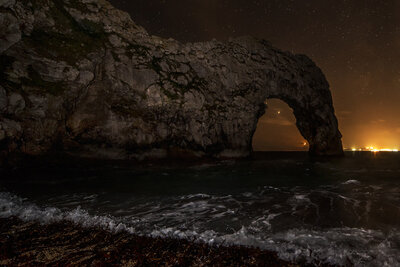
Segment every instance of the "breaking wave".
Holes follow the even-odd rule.
[[[271,231],[271,223],[279,214],[270,213],[255,217],[252,221],[229,233],[212,229],[205,229],[196,224],[191,228],[186,225],[162,225],[150,222],[153,218],[142,218],[130,216],[125,217],[97,215],[92,214],[78,206],[73,209],[66,210],[53,207],[41,207],[17,196],[6,192],[0,192],[0,218],[17,217],[24,221],[33,221],[45,224],[66,221],[85,227],[99,227],[108,231],[161,237],[189,238],[212,244],[255,246],[264,249],[277,252],[282,259],[292,261],[302,260],[311,263],[318,261],[331,264],[340,265],[371,266],[400,266],[400,232],[394,229],[387,233],[377,230],[346,227],[337,227],[325,229],[308,229],[300,227],[277,232]],[[182,210],[190,209],[194,213],[203,213],[208,209],[224,209],[221,204],[217,205],[211,201],[217,198],[206,194],[193,194],[179,197],[186,202],[176,206],[174,211],[165,212],[161,216],[182,216]],[[310,201],[306,195],[297,194],[291,198],[293,205],[299,205]],[[234,201],[232,196],[216,197],[220,200]],[[215,220],[222,213],[215,213]],[[250,198],[253,193],[245,193]],[[276,187],[270,190],[278,190]]]
[[[65,221],[67,222],[71,222],[84,227],[98,227],[113,232],[118,232],[125,231],[130,233],[134,233],[133,229],[122,223],[117,222],[117,220],[111,216],[103,216],[89,215],[89,213],[78,206],[77,208],[69,211],[62,211],[58,208],[52,207],[41,208],[34,204],[29,203],[25,200],[18,197],[7,192],[0,192],[0,218],[5,218],[16,217],[24,221],[34,221],[42,224],[46,224]]]

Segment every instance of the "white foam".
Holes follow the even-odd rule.
[[[65,221],[74,223],[86,227],[100,227],[103,229],[113,232],[125,231],[131,233],[135,233],[134,228],[125,226],[125,224],[116,222],[115,218],[108,216],[95,216],[90,215],[84,210],[79,207],[69,211],[61,211],[60,209],[52,207],[41,208],[34,204],[27,203],[22,199],[5,192],[0,192],[0,218],[16,217],[24,221],[36,221],[43,224]]]
[[[185,195],[181,197],[180,198],[180,199],[184,199],[199,198],[210,198],[211,196],[207,194],[203,194],[199,193],[200,194],[195,194]]]
[[[347,181],[342,183],[344,185],[356,184],[360,184],[360,181],[352,179],[348,180]]]
[[[315,231],[304,229],[294,229],[284,232],[275,234],[263,239],[257,236],[250,234],[247,228],[243,227],[239,231],[233,234],[223,236],[222,239],[228,243],[250,245],[277,252],[280,258],[290,261],[305,260],[310,263],[316,260],[335,265],[342,265],[346,266],[350,263],[356,266],[400,266],[400,256],[398,249],[394,247],[400,236],[395,230],[388,236],[379,231],[368,230],[352,228],[336,228],[325,231]]]
[[[188,225],[178,224],[170,226],[159,226],[153,221],[154,217],[148,218],[129,217],[121,218],[110,216],[102,216],[92,215],[79,207],[71,210],[65,211],[52,207],[41,208],[9,193],[0,192],[0,218],[6,218],[14,216],[26,221],[36,221],[42,223],[48,223],[64,221],[71,222],[86,227],[98,227],[113,232],[121,232],[158,237],[190,238],[212,244],[217,244],[254,246],[277,252],[280,258],[291,261],[304,260],[310,263],[316,260],[335,265],[346,265],[350,263],[356,266],[400,266],[400,255],[399,251],[400,233],[397,229],[393,229],[389,234],[376,230],[353,228],[333,228],[324,230],[292,229],[275,233],[268,231],[271,227],[271,221],[280,214],[266,212],[261,216],[253,220],[250,224],[228,234],[220,232],[214,229],[204,229],[204,226],[194,223],[189,223]],[[173,208],[191,209],[195,208],[197,213],[212,204],[205,203],[204,198],[215,198],[210,196],[193,195],[201,200],[197,202],[192,202],[193,198],[187,197],[191,202]],[[308,198],[301,194],[293,196],[292,200],[308,202]],[[170,216],[185,216],[185,212],[176,210],[175,215],[170,211]],[[162,218],[166,213],[157,215]],[[224,209],[223,213],[230,211]]]

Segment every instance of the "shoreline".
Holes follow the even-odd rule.
[[[320,263],[311,264],[299,263],[292,263],[279,259],[276,253],[251,247],[237,246],[210,245],[192,240],[181,239],[140,236],[123,232],[113,233],[96,227],[86,228],[69,222],[59,222],[43,225],[35,221],[26,222],[14,217],[12,218],[0,218],[0,266],[41,266],[45,265],[58,266],[176,266],[330,266]]]

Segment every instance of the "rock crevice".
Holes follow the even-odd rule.
[[[106,0],[5,0],[0,2],[0,148],[4,156],[12,151],[33,154],[44,154],[55,148],[86,155],[120,158],[151,156],[164,156],[173,151],[189,152],[195,155],[239,157],[246,156],[252,151],[251,143],[258,119],[264,112],[266,107],[264,103],[267,98],[278,98],[286,102],[293,109],[300,132],[309,143],[311,152],[316,155],[335,155],[342,154],[341,136],[335,115],[329,86],[321,70],[306,56],[283,52],[273,47],[266,41],[248,37],[233,39],[226,42],[215,41],[183,44],[172,39],[165,39],[150,35],[141,27],[135,24],[127,14],[114,8]]]

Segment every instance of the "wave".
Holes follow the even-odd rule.
[[[348,180],[342,183],[343,185],[356,184],[360,184],[360,181],[352,179]]]
[[[118,232],[125,231],[129,233],[135,233],[134,229],[122,223],[118,223],[115,217],[109,216],[103,216],[89,215],[89,213],[79,207],[69,211],[63,211],[54,207],[49,207],[41,208],[34,204],[29,203],[23,199],[11,194],[7,192],[0,192],[0,218],[5,218],[16,217],[24,221],[33,221],[45,224],[54,223],[64,221],[70,222],[85,227],[99,227],[105,230],[113,232]]]
[[[92,215],[79,207],[69,210],[63,210],[53,207],[40,207],[8,192],[0,192],[0,218],[16,217],[24,221],[34,221],[44,224],[66,221],[85,227],[99,227],[110,232],[126,232],[132,234],[160,237],[189,238],[193,240],[214,244],[253,246],[276,252],[280,258],[290,261],[305,261],[310,264],[316,261],[330,264],[339,265],[372,266],[400,266],[399,246],[400,242],[400,233],[394,228],[389,234],[376,230],[342,227],[323,230],[297,229],[292,229],[276,233],[262,234],[257,227],[259,222],[267,224],[274,218],[274,214],[258,218],[247,226],[242,226],[239,230],[229,234],[220,233],[212,229],[169,227],[158,227],[154,226],[145,231],[139,226],[142,222],[138,220],[108,216]],[[189,195],[185,198],[191,199],[195,197],[207,199],[210,195]],[[297,197],[304,200],[302,196]]]

